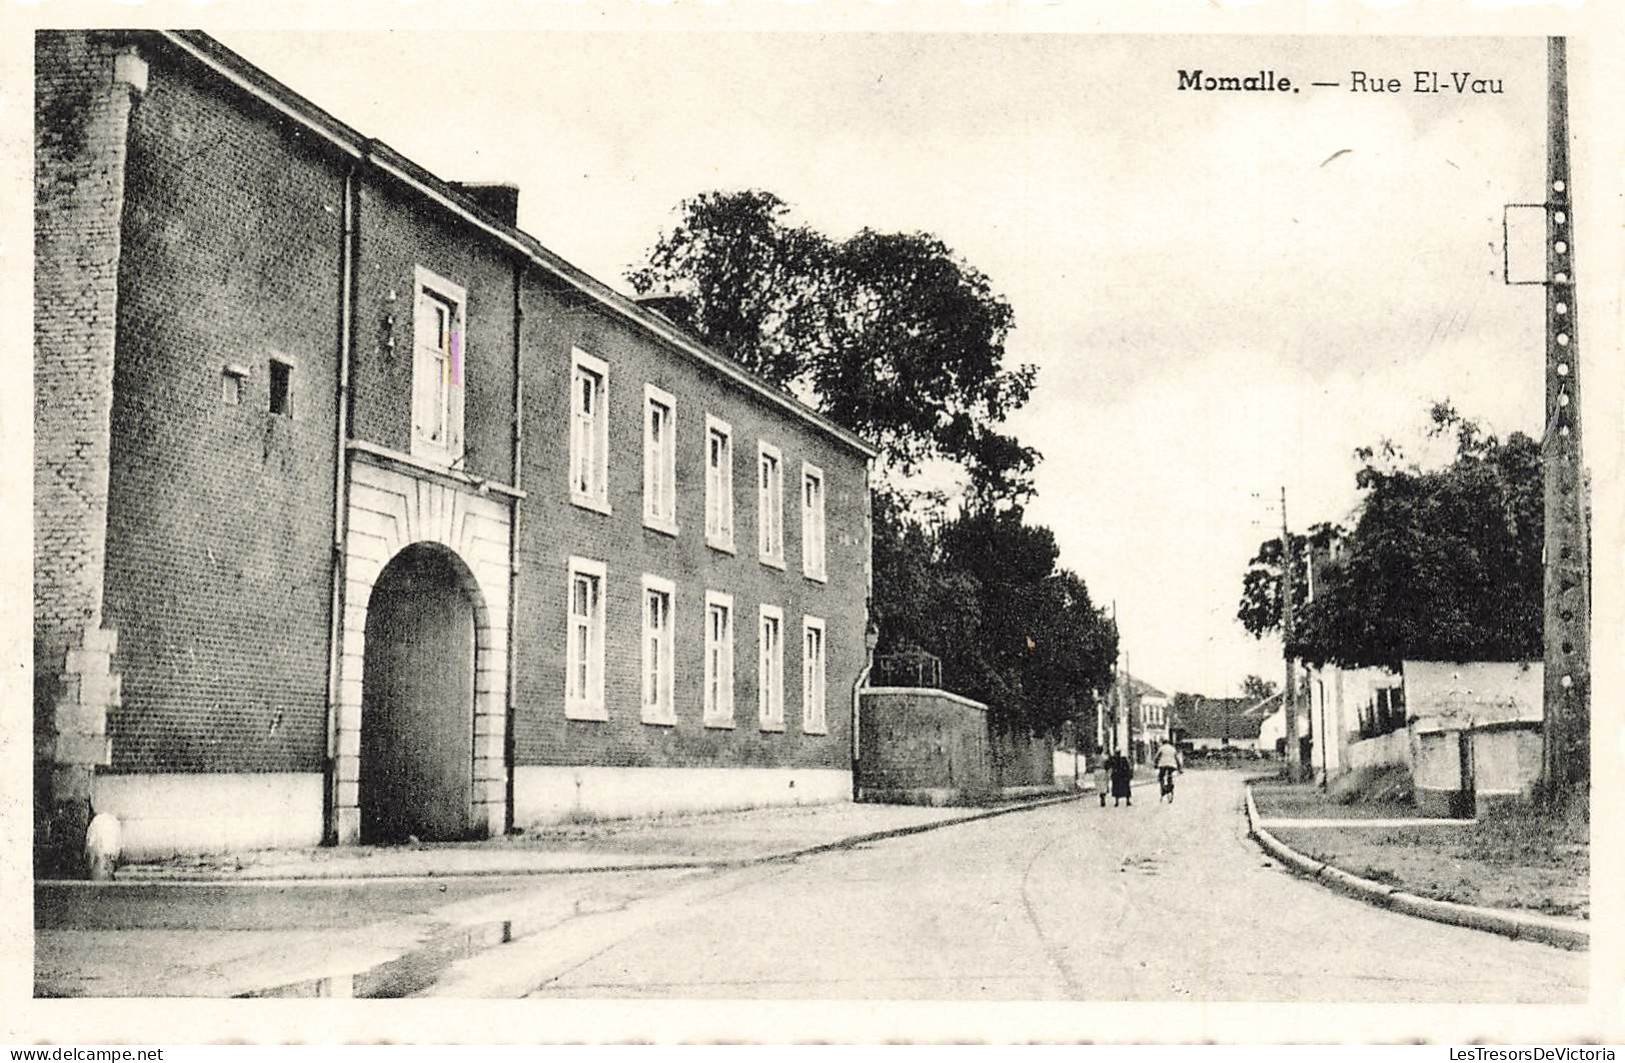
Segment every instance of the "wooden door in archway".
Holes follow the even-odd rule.
[[[367,613],[362,702],[360,793],[362,841],[455,840],[472,834],[473,766],[473,722],[475,691],[475,610],[452,559],[441,548],[420,544],[403,549],[384,569],[373,588]]]

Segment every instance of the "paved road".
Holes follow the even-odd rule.
[[[782,864],[692,877],[609,910],[574,918],[458,964],[429,993],[443,996],[1023,999],[1234,1001],[1567,1002],[1585,998],[1587,955],[1413,919],[1343,897],[1280,870],[1244,835],[1239,774],[1191,772],[1182,777],[1177,804],[1159,805],[1150,791],[1133,808],[1111,809],[1083,801],[962,825]]]

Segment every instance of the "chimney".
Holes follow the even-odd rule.
[[[509,183],[451,182],[453,188],[471,200],[483,211],[497,220],[511,227],[517,227],[517,201],[519,192],[517,185]]]

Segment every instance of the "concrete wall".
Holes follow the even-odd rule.
[[[1542,768],[1540,724],[1543,714],[1543,665],[1539,662],[1442,662],[1408,661],[1404,663],[1407,703],[1418,752],[1414,773],[1418,806],[1428,811],[1464,813],[1476,806],[1530,796]],[[1467,743],[1467,767],[1472,776],[1464,780],[1462,766],[1464,736]]]
[[[851,800],[851,773],[847,770],[816,768],[670,768],[563,766],[522,766],[514,772],[515,824],[524,827],[588,818],[614,818],[775,806],[836,803]]]
[[[206,853],[317,845],[322,836],[323,779],[319,773],[265,773],[257,774],[134,774],[102,776],[97,783],[97,811],[111,813],[120,820],[123,859],[127,860],[159,859],[179,854]]]
[[[1543,768],[1543,737],[1539,727],[1513,726],[1474,731],[1472,760],[1475,788],[1475,798],[1481,807],[1498,801],[1530,798]]]
[[[1356,767],[1350,762],[1351,746],[1360,741],[1361,713],[1372,707],[1378,687],[1391,687],[1399,684],[1399,677],[1382,668],[1343,669],[1333,665],[1310,670],[1308,683],[1310,707],[1317,740],[1314,752],[1315,769],[1334,779]]]
[[[1539,723],[1543,715],[1543,662],[1455,662],[1405,661],[1403,667],[1408,711],[1421,731],[1465,728],[1522,721]]]
[[[1407,729],[1369,739],[1353,741],[1347,747],[1346,765],[1349,771],[1372,770],[1393,766],[1401,766],[1410,769],[1415,760],[1413,751],[1414,739]]]

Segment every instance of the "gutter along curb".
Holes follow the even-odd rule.
[[[1468,905],[1417,896],[1313,859],[1283,843],[1261,825],[1250,783],[1246,788],[1245,809],[1250,833],[1267,853],[1296,872],[1348,896],[1410,916],[1525,939],[1571,950],[1589,950],[1590,926],[1584,921]]]

